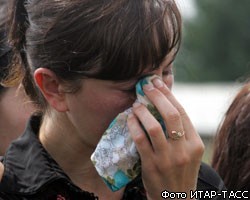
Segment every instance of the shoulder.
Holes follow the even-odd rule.
[[[210,166],[204,163],[202,163],[200,167],[197,189],[200,190],[214,190],[218,191],[225,190],[226,188],[223,181],[216,171]]]

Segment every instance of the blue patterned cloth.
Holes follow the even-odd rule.
[[[137,176],[139,175],[141,168],[140,159],[134,143],[129,133],[127,124],[127,120],[128,114],[132,112],[132,107],[123,112],[118,115],[111,123],[108,128],[104,133],[97,146],[94,152],[91,156],[91,159],[97,171],[107,185],[112,191],[116,191],[122,188]],[[137,101],[145,105],[154,117],[158,120],[162,127],[166,134],[166,128],[163,120],[159,113],[154,106],[145,95],[142,88],[146,84],[152,84],[152,80],[158,76],[155,75],[146,77],[138,81],[136,85],[136,89]]]

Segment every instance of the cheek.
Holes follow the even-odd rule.
[[[94,115],[95,113],[97,118],[105,118],[101,121],[105,121],[106,126],[120,113],[124,111],[126,109],[132,106],[133,100],[129,98],[125,95],[117,94],[113,93],[115,94],[111,94],[108,96],[101,96],[98,98],[97,99],[99,100],[89,102],[89,109],[91,109]]]
[[[100,137],[107,128],[113,119],[120,113],[131,106],[133,102],[131,100],[127,95],[123,95],[119,93],[113,92],[107,93],[95,92],[91,91],[93,92],[88,92],[88,96],[82,96],[82,98],[76,97],[75,101],[71,101],[71,117],[75,126],[83,132],[91,133],[94,140],[98,141]]]

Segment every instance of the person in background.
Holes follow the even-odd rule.
[[[0,190],[0,199],[85,199],[118,200],[122,199],[137,200],[155,200],[162,199],[161,192],[184,192],[190,200],[190,192],[196,190],[208,190],[219,191],[224,188],[220,178],[212,169],[201,163],[204,147],[201,139],[184,109],[176,99],[171,91],[171,87],[173,83],[173,62],[180,46],[181,36],[181,17],[174,0],[41,0],[14,0],[12,7],[12,17],[10,31],[10,38],[16,55],[22,62],[20,70],[24,72],[19,74],[26,92],[33,101],[38,110],[31,118],[24,134],[17,140],[13,142],[2,160]],[[90,158],[101,138],[111,122],[118,114],[132,107],[132,111],[127,120],[130,137],[134,142],[141,160],[141,173],[131,182],[126,186],[115,192],[109,189],[97,172]],[[144,93],[157,109],[163,120],[169,137],[167,138],[161,125],[145,106],[135,101],[135,85],[141,78],[153,74],[158,76],[149,84],[144,84],[143,89]]]
[[[212,167],[217,171],[224,181],[224,182],[229,191],[230,190],[250,191],[250,128],[250,82],[247,82],[241,89],[236,96],[232,103],[229,107],[221,124],[216,135],[214,145],[214,150],[212,158]]]
[[[5,152],[11,141],[15,139],[24,131],[26,123],[32,112],[33,107],[26,96],[24,91],[18,81],[13,81],[9,83],[5,82],[10,72],[10,66],[12,65],[13,53],[7,41],[7,35],[6,31],[7,21],[7,14],[8,10],[7,6],[8,0],[0,0],[0,156],[4,155]]]

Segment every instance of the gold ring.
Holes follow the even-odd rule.
[[[173,131],[171,132],[172,134],[170,138],[174,140],[179,140],[183,135],[184,137],[185,133],[184,131],[180,132],[182,131]]]

